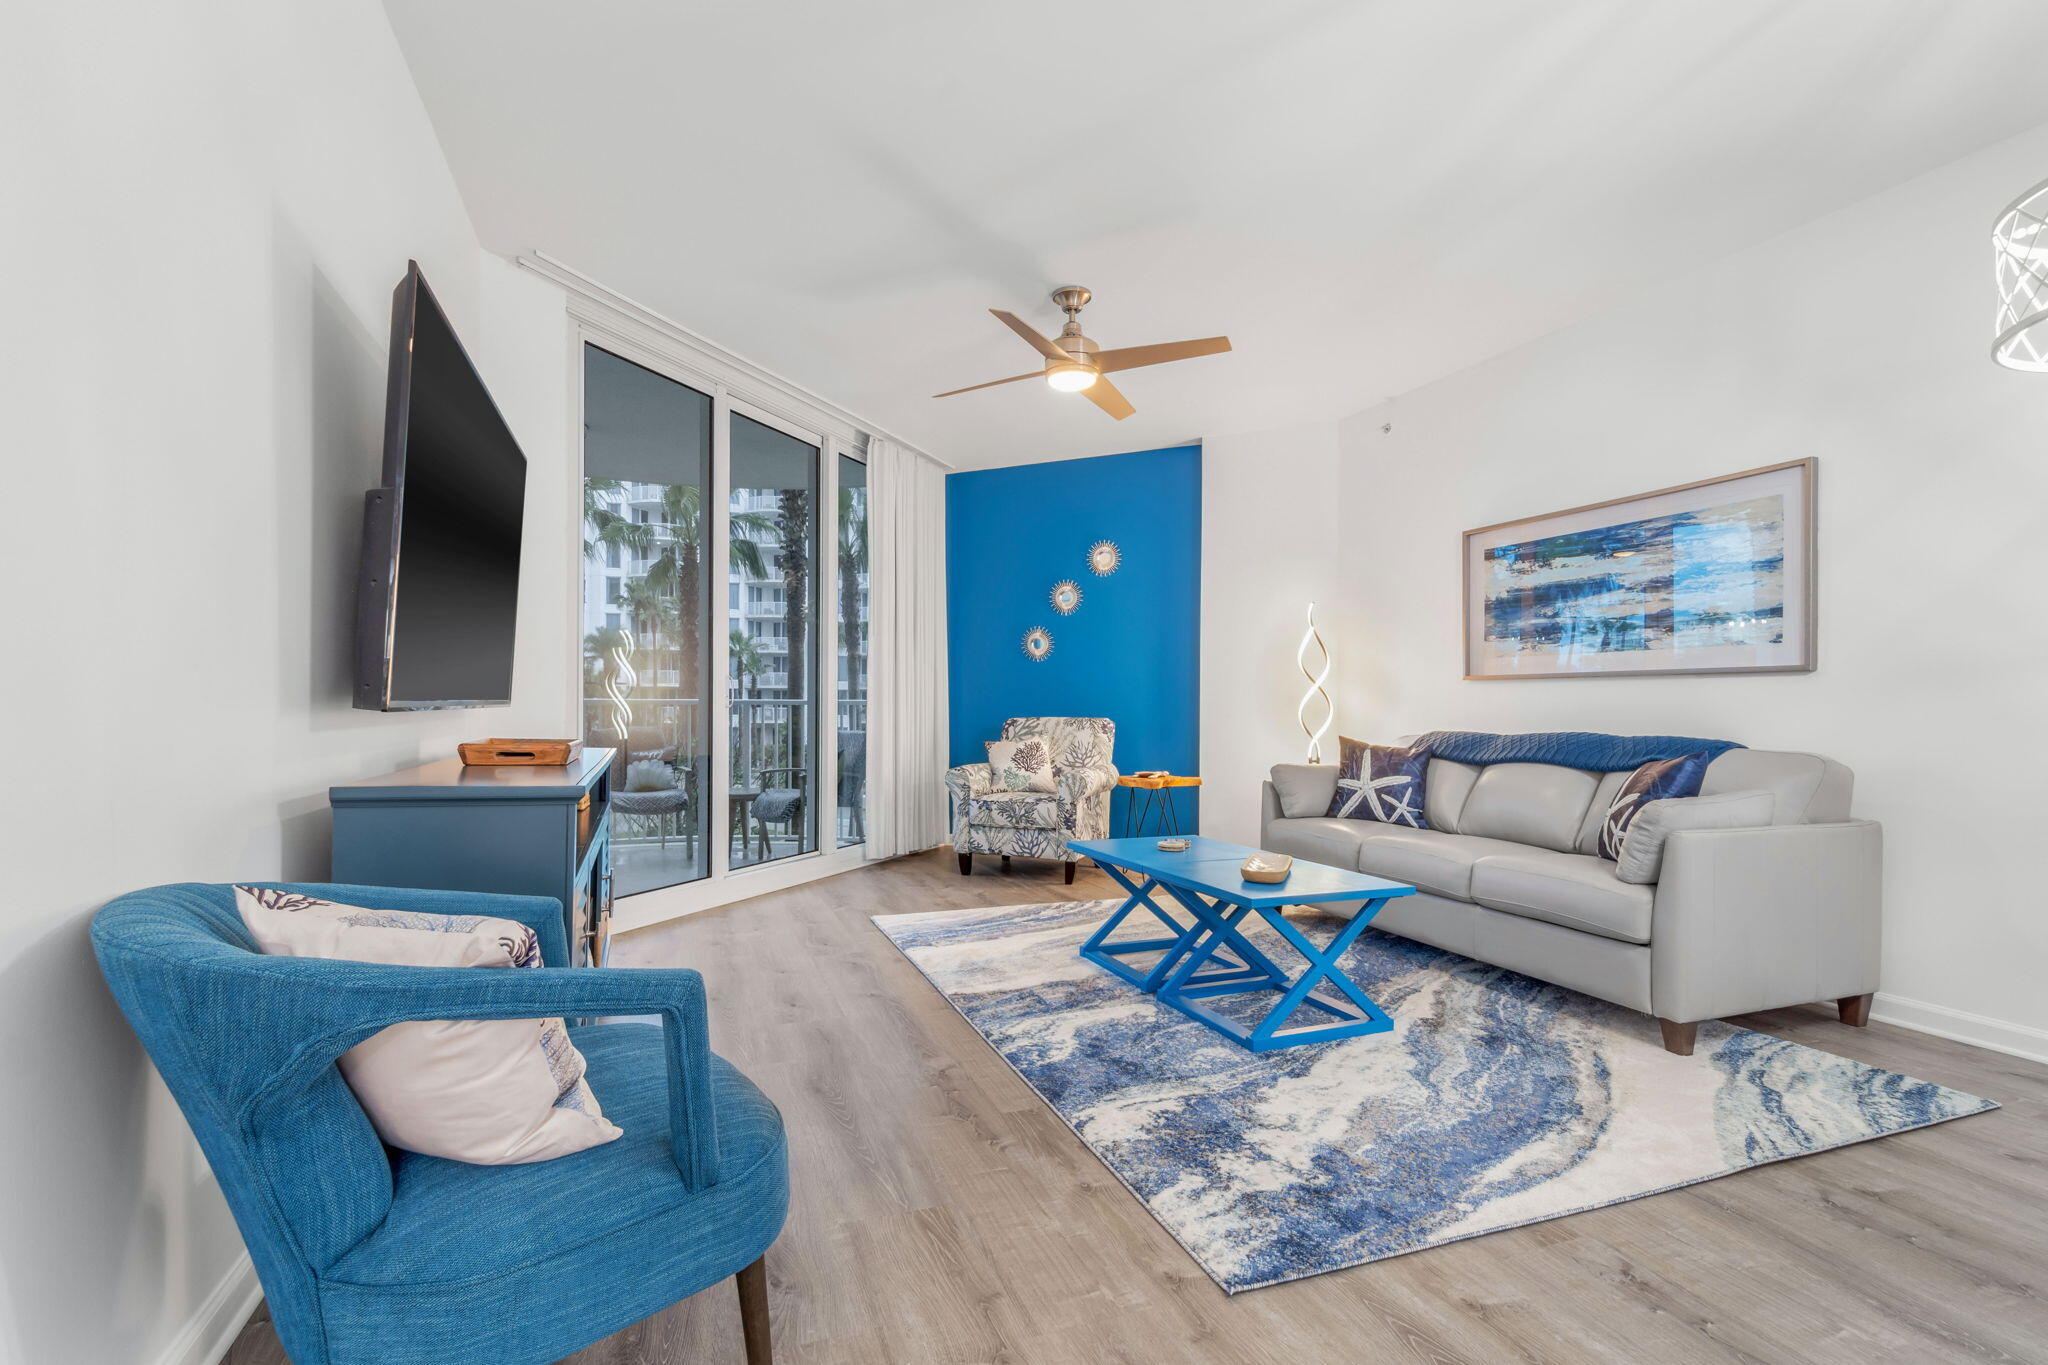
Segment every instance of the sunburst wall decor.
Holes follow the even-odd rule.
[[[1062,580],[1054,585],[1050,593],[1050,602],[1055,611],[1063,615],[1071,615],[1076,611],[1082,599],[1082,591],[1078,583],[1072,580]]]
[[[1033,661],[1043,661],[1052,653],[1054,644],[1051,632],[1043,627],[1035,627],[1025,633],[1022,640],[1021,647],[1024,654]]]
[[[1103,540],[1094,544],[1088,551],[1088,561],[1091,571],[1098,576],[1108,576],[1117,570],[1121,562],[1121,554],[1116,542]]]

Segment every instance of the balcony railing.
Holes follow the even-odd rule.
[[[731,781],[737,787],[800,785],[810,789],[814,783],[792,781],[792,769],[815,773],[818,761],[808,755],[810,700],[802,699],[733,698],[728,701],[727,751],[731,756]],[[665,761],[677,769],[677,786],[694,793],[709,770],[698,737],[703,702],[698,698],[642,697],[629,699],[632,715],[626,746],[628,762]],[[840,792],[830,794],[823,809],[832,813],[839,844],[857,839],[863,826],[857,804],[865,801],[865,748],[857,748],[858,756],[840,774]],[[594,743],[615,742],[613,704],[599,696],[584,700],[585,730]],[[839,699],[834,706],[834,729],[840,733],[866,730],[867,699]],[[661,833],[621,827],[613,837],[622,847],[657,839]],[[776,857],[795,850],[791,836],[776,834]],[[828,734],[827,739],[852,761],[853,748]],[[700,816],[688,813],[682,822],[693,828]]]

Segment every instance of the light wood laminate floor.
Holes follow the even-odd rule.
[[[1818,1005],[1745,1016],[1738,1023],[1998,1100],[1997,1112],[1742,1173],[1654,1197],[1228,1298],[868,921],[869,914],[1116,894],[1104,876],[1088,869],[1067,889],[1055,864],[981,859],[967,880],[944,849],[758,898],[622,937],[614,947],[620,965],[695,966],[709,981],[714,1044],[780,1104],[790,1132],[794,1194],[788,1225],[768,1257],[777,1361],[839,1365],[1057,1365],[1306,1362],[1773,1362],[2048,1361],[2048,1067],[1881,1024],[1854,1031]],[[738,1300],[729,1280],[570,1358],[574,1365],[740,1365]],[[229,1365],[279,1365],[285,1358],[260,1310],[227,1357]]]

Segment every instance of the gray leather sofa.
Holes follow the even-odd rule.
[[[1736,749],[1708,767],[1701,796],[1768,791],[1773,812],[1768,826],[1673,831],[1654,883],[1630,884],[1595,852],[1601,819],[1627,775],[1524,763],[1476,767],[1432,759],[1425,778],[1426,831],[1326,815],[1339,771],[1335,765],[1277,765],[1264,788],[1262,844],[1266,849],[1413,884],[1419,894],[1389,903],[1373,926],[1655,1015],[1671,1051],[1689,1055],[1699,1020],[1813,1001],[1836,1001],[1845,1023],[1865,1024],[1879,964],[1881,828],[1849,816],[1853,774],[1841,764],[1812,754]],[[1357,905],[1324,908],[1354,914]]]

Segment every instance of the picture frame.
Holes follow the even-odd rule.
[[[1809,457],[1467,530],[1461,537],[1464,676],[1467,681],[1811,672],[1817,667],[1816,572],[1818,457]]]

